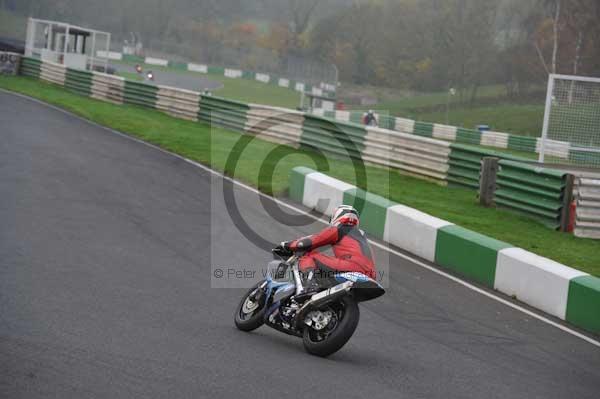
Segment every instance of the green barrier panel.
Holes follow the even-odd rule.
[[[479,183],[480,164],[482,156],[479,152],[468,148],[456,147],[452,143],[449,159],[449,168],[447,178],[448,181],[452,183],[466,186],[471,188],[478,189]]]
[[[383,115],[379,117],[379,119],[378,124],[380,128],[392,130],[395,130],[395,118],[392,116],[387,115]]]
[[[142,106],[154,108],[156,103],[158,88],[155,86],[129,80],[125,80],[123,92],[123,102]]]
[[[581,276],[571,280],[569,284],[568,298],[567,303],[566,320],[575,325],[597,334],[600,333],[600,278],[592,276]]]
[[[180,62],[174,61],[170,61],[169,59],[168,63],[168,67],[175,69],[188,71],[187,70],[187,63]]]
[[[571,149],[569,153],[569,159],[572,163],[576,164],[587,165],[600,165],[600,152],[593,152],[583,151]],[[600,148],[595,150],[600,151]]]
[[[303,202],[304,188],[307,175],[316,171],[309,168],[300,166],[292,169],[290,173],[290,180],[289,197],[295,201],[301,203]]]
[[[242,78],[245,79],[254,80],[256,75],[254,72],[250,71],[242,71]]]
[[[212,66],[208,66],[207,69],[207,73],[211,74],[224,75],[224,72],[225,68]]]
[[[535,153],[537,140],[533,137],[522,136],[516,135],[509,135],[508,142],[508,149],[518,150],[526,152]]]
[[[70,90],[82,95],[90,97],[91,93],[93,74],[89,72],[67,68],[65,78],[65,86]]]
[[[466,144],[479,145],[481,141],[481,133],[477,130],[467,129],[458,127],[456,134],[456,142]]]
[[[387,208],[397,204],[378,195],[369,193],[359,188],[355,188],[344,192],[343,203],[354,206],[359,212],[361,217],[361,222],[360,227],[373,236],[379,239],[383,239],[387,214]]]
[[[198,118],[204,122],[221,126],[231,128],[237,131],[243,132],[247,121],[247,114],[249,107],[247,104],[218,97],[212,96],[201,96],[199,103],[199,107]]]
[[[494,287],[495,275],[498,252],[502,249],[512,247],[511,245],[485,236],[463,228],[458,226],[453,225],[444,227],[438,230],[437,234],[435,256],[435,261],[438,265],[442,266],[476,281],[488,287]]]
[[[560,225],[560,217],[563,204],[564,192],[566,186],[565,173],[560,171],[535,167],[517,162],[502,160],[499,163],[499,170],[497,174],[497,187],[494,200],[496,204],[512,209],[536,218],[551,228],[558,229]]]
[[[318,149],[343,156],[349,156],[355,158],[360,158],[363,150],[366,132],[365,126],[333,120],[310,115],[306,115],[304,121],[300,141],[301,145],[318,148]]]
[[[21,60],[20,70],[19,73],[25,76],[31,76],[29,77],[39,78],[41,71],[41,61],[37,59],[27,57],[23,57]]]
[[[424,137],[429,137],[429,138],[433,137],[433,128],[434,128],[433,124],[425,122],[415,122],[413,132],[413,134]]]
[[[499,152],[469,146],[455,143],[451,143],[451,152],[449,158],[449,169],[447,178],[448,182],[465,186],[475,189],[479,189],[479,175],[481,164],[482,157],[495,157],[503,159],[521,162],[527,162],[527,159],[509,155]]]

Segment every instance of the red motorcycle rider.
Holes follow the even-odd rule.
[[[335,209],[330,220],[330,226],[316,234],[287,242],[282,242],[280,247],[287,251],[307,251],[299,260],[300,271],[305,275],[310,287],[313,274],[331,274],[339,272],[360,272],[374,279],[376,275],[375,265],[369,244],[363,231],[358,228],[359,222],[358,212],[352,206],[342,205]],[[331,244],[335,257],[327,256],[316,249]]]

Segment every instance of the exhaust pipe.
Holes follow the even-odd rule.
[[[327,303],[335,300],[344,296],[349,292],[353,285],[353,281],[346,281],[346,282],[336,285],[328,289],[315,294],[300,308],[294,319],[294,328],[296,329],[303,319],[306,313],[312,308],[317,308]]]

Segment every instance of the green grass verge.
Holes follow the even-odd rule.
[[[420,108],[438,106],[444,106],[448,100],[448,94],[445,92],[434,92],[405,97],[394,100],[390,100],[384,101],[377,105],[377,108],[386,109],[393,113],[398,112],[404,112]],[[490,85],[484,86],[478,91],[477,99],[482,99],[497,98],[502,96],[506,93],[504,87],[500,85]],[[451,102],[456,102],[456,97],[451,97]]]
[[[213,91],[214,94],[225,98],[248,103],[256,103],[295,109],[300,103],[300,93],[290,89],[247,79],[235,78],[229,78],[222,75],[212,74],[206,74],[174,68],[151,65],[143,65],[144,70],[167,71],[171,73],[175,73],[193,75],[199,75],[223,84],[222,88]],[[134,65],[133,63],[125,62],[119,62],[128,65]]]
[[[376,167],[367,167],[368,190],[475,231],[515,245],[595,275],[600,275],[600,265],[597,260],[598,244],[595,240],[576,238],[572,235],[555,232],[528,218],[500,209],[478,207],[474,191],[462,188],[446,187]],[[32,96],[61,107],[90,120],[142,139],[222,171],[232,148],[242,135],[223,129],[211,129],[208,125],[176,119],[156,111],[128,105],[119,106],[75,95],[57,86],[22,77],[0,77],[0,87]],[[240,158],[235,177],[263,191],[281,195],[287,191],[289,172],[293,167],[301,165],[316,167],[309,158],[310,150],[299,151],[285,157],[279,162],[263,160],[278,145],[254,138]],[[354,184],[354,173],[350,162],[337,159],[329,159],[329,170],[327,174]],[[266,163],[274,169],[272,188],[258,177],[258,169]]]
[[[116,75],[120,76],[126,79],[136,81],[144,81],[144,77],[139,74],[131,72],[127,72],[121,71],[119,72],[117,72]]]
[[[245,79],[233,79],[218,75],[210,74],[206,76],[213,80],[219,81],[223,84],[222,88],[214,91],[214,94],[222,97],[244,102],[249,103],[255,103],[295,109],[300,105],[300,93],[293,90],[272,85]]]
[[[496,105],[466,108],[464,107],[450,110],[448,120],[450,125],[460,126],[473,129],[480,124],[486,124],[490,126],[492,130],[522,135],[537,137],[541,137],[544,113],[544,108],[543,104],[538,105],[518,104],[503,104],[501,103]],[[441,123],[446,123],[446,113],[441,111],[439,112],[422,113],[416,116],[420,120],[428,122]]]
[[[506,98],[506,92],[503,85],[488,85],[480,88],[474,106],[459,104],[456,97],[451,97],[447,122],[445,108],[448,97],[446,92],[430,93],[390,100],[385,100],[372,107],[386,115],[393,115],[420,121],[447,124],[472,129],[481,124],[487,124],[494,130],[504,132],[537,137],[541,135],[543,121],[544,107],[543,100],[522,104],[511,103]]]

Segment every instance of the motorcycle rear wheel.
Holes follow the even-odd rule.
[[[262,298],[257,302],[253,302],[250,297],[258,288],[262,283],[262,281],[251,288],[242,298],[236,309],[234,317],[234,322],[237,328],[243,331],[249,332],[258,328],[264,324],[264,316],[266,309],[266,298],[263,292]]]
[[[348,341],[352,336],[358,324],[360,317],[360,311],[357,303],[352,297],[346,296],[336,303],[327,306],[333,309],[336,315],[335,325],[331,331],[319,332],[309,326],[305,326],[303,332],[303,344],[306,351],[311,354],[322,357],[326,357],[340,350]],[[330,324],[335,320],[331,320]]]

